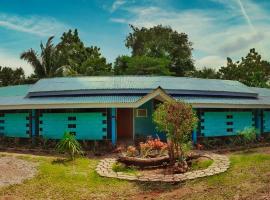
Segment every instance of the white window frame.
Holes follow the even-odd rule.
[[[136,109],[136,117],[141,118],[147,118],[148,116],[148,112],[146,108],[142,108],[144,109]],[[139,114],[139,110],[140,112],[141,110],[145,111],[146,114],[144,116],[140,116]]]

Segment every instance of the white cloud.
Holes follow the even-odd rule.
[[[202,58],[195,61],[196,66],[200,66],[198,68],[208,67],[213,68],[215,68],[223,66],[226,64],[226,58],[218,56],[206,56]]]
[[[130,7],[126,6],[122,8],[128,12],[131,17],[113,18],[110,20],[119,23],[133,24],[139,26],[149,27],[160,24],[167,25],[180,32],[184,32],[188,34],[190,39],[193,43],[194,55],[198,67],[208,66],[211,67],[218,67],[226,63],[226,57],[230,57],[238,60],[247,54],[250,48],[255,47],[266,59],[270,59],[270,54],[266,53],[270,50],[269,40],[270,36],[270,28],[269,24],[270,14],[264,10],[264,8],[250,0],[240,1],[241,7],[239,4],[239,0],[211,0],[217,3],[221,3],[224,7],[223,9],[219,8],[203,9],[191,9],[179,10],[162,8],[157,6],[143,7]],[[252,15],[247,15],[252,12]]]
[[[39,36],[49,36],[61,33],[66,30],[68,26],[65,24],[56,20],[56,19],[50,17],[46,17],[34,16],[24,17],[13,15],[1,14],[0,12],[0,27],[15,31],[27,33]]]
[[[0,66],[6,67],[10,67],[14,69],[17,68],[22,67],[24,70],[26,74],[27,75],[31,75],[29,74],[33,73],[32,67],[25,61],[20,59],[19,56],[20,55],[14,55],[10,53],[9,53],[4,49],[0,49]]]
[[[111,12],[114,12],[115,11],[120,7],[126,3],[126,0],[115,0],[112,5],[110,9]]]

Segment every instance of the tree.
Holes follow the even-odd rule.
[[[173,74],[169,71],[168,64],[169,66],[169,60],[165,58],[157,58],[145,56],[133,56],[135,57],[121,56],[123,57],[118,57],[116,61],[114,71],[115,69],[115,74],[120,75],[124,74],[131,75],[169,75]]]
[[[13,85],[23,84],[25,81],[25,74],[23,69],[21,68],[11,69],[13,68],[8,67],[4,67],[0,66],[0,86],[4,86]]]
[[[63,71],[63,67],[64,63],[62,58],[58,52],[56,47],[52,44],[52,41],[54,37],[53,36],[48,38],[47,42],[44,47],[42,41],[40,45],[41,51],[40,56],[35,50],[31,49],[30,49],[26,51],[21,54],[21,59],[25,60],[32,65],[35,74],[38,79],[41,78],[52,77],[61,76]]]
[[[177,76],[185,76],[189,72],[195,70],[192,58],[192,43],[188,39],[188,35],[184,33],[179,33],[173,30],[169,27],[164,26],[160,25],[149,28],[138,28],[131,25],[132,32],[127,36],[125,46],[132,50],[132,56],[144,56],[158,58],[165,58],[170,61],[169,66],[170,71],[174,73]]]
[[[250,49],[250,51],[245,58],[242,58],[241,61],[233,62],[231,58],[227,58],[227,66],[223,67],[219,70],[219,76],[223,79],[236,80],[241,82],[249,86],[256,87],[269,87],[270,69],[270,64],[268,61],[262,60],[261,55],[253,48],[254,49]]]
[[[198,120],[192,109],[191,105],[183,102],[177,101],[169,101],[171,102],[166,102],[160,105],[155,111],[153,115],[153,120],[156,125],[158,130],[166,133],[168,141],[168,146],[170,161],[171,165],[175,163],[177,158],[180,162],[184,160],[184,147],[191,135],[191,133],[195,126]]]
[[[118,56],[115,61],[114,66],[114,74],[117,75],[124,75],[127,73],[128,63],[129,59],[130,61],[130,56],[124,55],[122,56]]]
[[[64,59],[65,61],[65,65],[68,66],[66,71],[66,75],[89,75],[87,76],[96,75],[107,75],[111,74],[112,70],[111,64],[106,62],[106,58],[102,56],[100,52],[100,48],[96,47],[97,46],[86,47],[79,37],[77,29],[73,30],[75,31],[70,30],[62,34],[61,40],[57,46],[58,50]]]
[[[204,67],[203,69],[199,70],[195,70],[192,74],[191,76],[194,77],[198,78],[211,79],[218,79],[219,77],[218,73],[213,69],[212,68],[208,68]]]

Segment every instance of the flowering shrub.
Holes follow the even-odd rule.
[[[138,153],[137,149],[133,146],[128,146],[126,153],[127,156],[134,157],[137,155],[138,155]]]
[[[167,144],[161,141],[159,140],[161,139],[149,139],[144,143],[140,143],[140,155],[145,158],[145,157],[149,157],[150,155],[155,156],[165,155],[167,151]]]

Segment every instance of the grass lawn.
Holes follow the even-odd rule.
[[[203,178],[179,184],[141,183],[131,182],[99,177],[94,170],[99,160],[82,158],[75,161],[75,163],[68,163],[56,162],[54,157],[19,156],[25,159],[39,163],[39,173],[36,177],[21,184],[7,187],[0,189],[0,199],[94,199],[195,199],[210,199],[208,200],[217,199],[261,199],[270,198],[270,147],[266,148],[254,149],[248,153],[240,152],[229,154],[231,162],[231,168],[225,173],[211,177]]]

